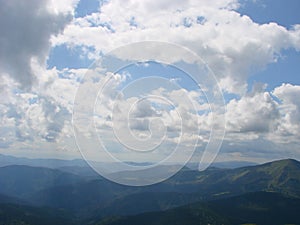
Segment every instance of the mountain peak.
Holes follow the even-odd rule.
[[[262,166],[266,166],[273,167],[282,168],[282,169],[287,167],[291,167],[300,169],[300,162],[294,159],[293,159],[287,158],[289,159],[284,159],[271,162],[263,164],[262,165]]]

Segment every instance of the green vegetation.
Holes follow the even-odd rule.
[[[253,224],[260,225],[280,225],[288,223],[300,224],[300,220],[298,213],[300,210],[300,199],[290,198],[277,193],[263,192],[257,192],[220,200],[190,204],[185,206],[161,212],[153,212],[111,220],[102,220],[94,225],[127,225],[132,224],[155,225],[168,225],[184,224],[193,225],[205,224],[218,225],[222,224],[239,225],[249,225]]]
[[[79,167],[74,166],[58,169],[24,166],[12,166],[0,167],[0,225],[20,224],[29,225],[61,224],[86,225],[123,225],[130,224],[157,225],[182,224],[189,225],[210,224],[239,225],[246,224],[267,225],[300,224],[297,214],[300,210],[300,163],[295,160],[287,159],[259,165],[233,169],[225,169],[211,168],[201,172],[185,168],[171,178],[159,184],[143,187],[131,187],[116,184],[96,176],[89,169],[85,168],[81,171]],[[123,172],[118,175],[126,176],[127,172]]]
[[[68,225],[75,224],[75,221],[72,221],[72,216],[67,213],[63,210],[59,210],[42,207],[37,208],[37,207],[9,204],[0,204],[0,225],[57,225]]]

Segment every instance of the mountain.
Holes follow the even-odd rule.
[[[257,163],[245,161],[228,161],[224,162],[213,162],[211,165],[211,167],[224,168],[233,169],[243,167],[250,166],[254,166],[258,165]]]
[[[298,215],[300,208],[300,199],[288,197],[278,193],[259,192],[255,193],[249,193],[239,196],[207,202],[200,202],[164,211],[147,213],[126,217],[111,217],[94,223],[93,225],[128,225],[132,224],[155,225],[178,225],[183,224],[194,225],[205,224],[218,225],[222,224],[227,225],[253,224],[260,225],[300,224],[300,219]]]
[[[100,207],[95,210],[93,216],[95,221],[105,217],[119,215],[117,216],[134,215],[141,213],[155,211],[161,211],[173,208],[187,204],[192,202],[196,202],[197,200],[193,194],[186,194],[167,192],[168,193],[150,192],[142,192],[138,193],[122,196],[124,197],[117,198],[109,202],[104,207]]]
[[[81,182],[63,185],[42,189],[34,193],[30,199],[35,203],[41,205],[58,208],[63,208],[71,211],[82,217],[96,216],[101,217],[111,215],[129,215],[152,211],[163,210],[201,200],[204,201],[225,198],[238,195],[249,192],[266,191],[274,191],[287,194],[291,196],[299,197],[300,183],[300,169],[298,161],[290,160],[283,160],[261,165],[234,169],[226,169],[210,168],[201,172],[185,168],[169,179],[161,183],[144,187],[133,187],[120,185],[104,179],[92,180],[86,180]],[[133,176],[132,172],[122,172],[122,176]]]
[[[192,225],[208,225],[206,224],[215,225],[228,225],[230,224],[226,218],[219,215],[214,212],[208,208],[200,206],[199,208],[192,210],[188,208],[179,208],[170,210],[163,212],[151,212],[128,217],[115,217],[107,218],[98,222],[93,223],[93,225],[130,225],[134,224],[153,225],[179,225],[183,224]]]
[[[72,174],[60,171],[60,170],[39,167],[35,167],[15,165],[16,166],[6,166],[0,168],[0,193],[10,196],[21,198],[25,198],[30,196],[35,192],[55,186],[59,186],[69,184],[74,184],[79,182],[83,182],[82,177]]]
[[[95,210],[99,208],[103,208],[110,202],[121,197],[121,196],[128,195],[134,192],[136,190],[134,188],[121,185],[105,180],[92,180],[73,184],[51,187],[37,192],[30,198],[32,202],[41,206],[47,206],[55,208],[63,208],[75,214],[79,217],[87,217],[92,215]]]
[[[267,190],[280,192],[295,196],[300,197],[300,162],[290,159],[286,159],[263,164],[261,165],[245,167],[234,169],[227,169],[209,168],[206,170],[201,172],[193,171],[181,171],[164,183],[172,185],[178,184],[177,188],[182,191],[191,191],[199,193],[202,193],[203,197],[207,199],[225,197],[236,195],[248,192],[261,191]]]
[[[8,203],[15,204],[29,204],[29,203],[22,199],[20,199],[16,197],[9,196],[2,194],[0,194],[0,204],[4,204]]]
[[[271,225],[294,224],[300,224],[300,219],[299,215],[300,207],[300,199],[291,197],[284,194],[273,192],[254,192],[252,193],[248,193],[240,196],[230,197],[232,198],[218,200],[207,203],[210,208],[220,215],[228,217],[233,225],[236,224],[241,224],[252,223],[264,225]]]
[[[83,178],[92,180],[93,179],[102,179],[102,177],[94,170],[91,167],[87,166],[65,166],[61,167],[56,168],[61,171],[77,175],[83,177]]]
[[[57,159],[34,159],[23,157],[17,157],[6,155],[0,154],[0,167],[8,166],[13,165],[24,165],[28,166],[39,167],[56,168],[66,166],[74,166],[87,167],[88,165],[84,160],[80,159],[69,160]]]
[[[53,209],[42,207],[44,208],[39,208],[35,207],[22,205],[6,204],[0,204],[0,225],[51,225],[55,224],[56,225],[76,225],[76,221],[73,220],[71,215],[63,210]]]
[[[214,167],[222,169],[234,169],[242,167],[253,166],[259,165],[257,163],[246,161],[225,161],[223,162],[212,162],[212,164],[208,167]],[[188,167],[193,170],[197,170],[199,166],[199,162],[191,162],[187,164],[187,168]]]
[[[298,197],[300,196],[300,162],[293,159],[286,159],[288,160],[284,160],[276,161],[262,165],[257,167],[257,170],[262,172],[266,174],[270,177],[272,177],[272,180],[268,182],[268,190],[276,191],[277,192],[281,192]]]
[[[287,159],[254,166],[231,169],[211,167],[201,172],[185,167],[172,177],[158,184],[141,187],[133,187],[117,184],[97,176],[89,167],[71,166],[66,166],[56,169],[17,165],[0,167],[0,202],[27,205],[31,204],[31,207],[50,207],[54,209],[62,209],[73,215],[75,219],[84,220],[83,224],[88,224],[87,222],[103,221],[102,218],[115,218],[157,211],[168,211],[176,207],[190,204],[198,201],[205,202],[226,199],[251,192],[270,191],[294,198],[300,197],[300,163],[295,160]],[[218,209],[206,204],[201,206],[206,213],[202,214],[202,219],[211,224],[215,221],[227,224],[229,218],[222,215]],[[135,174],[131,171],[124,171],[112,174],[114,176],[121,176],[129,178]],[[171,166],[162,166],[161,168],[167,170],[172,169]],[[210,218],[215,218],[211,222]]]
[[[48,188],[35,193],[30,199],[34,204],[56,208],[63,208],[77,215],[82,218],[92,217],[99,218],[110,215],[131,215],[145,212],[169,209],[170,208],[186,204],[200,200],[195,194],[174,192],[170,191],[156,191],[158,188],[148,187],[132,187],[120,185],[106,180],[94,180],[85,182]]]
[[[22,165],[36,167],[44,167],[48,168],[57,169],[67,167],[71,167],[69,168],[75,167],[91,169],[90,165],[83,159],[71,159],[73,160],[55,159],[49,158],[43,159],[35,158],[17,157],[6,155],[0,154],[0,167],[8,166],[13,165]],[[100,169],[105,172],[109,173],[118,172],[122,170],[122,166],[121,166],[117,163],[105,162],[101,162],[91,161],[89,162],[93,164],[93,167],[96,167]]]

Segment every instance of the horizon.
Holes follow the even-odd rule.
[[[2,7],[1,21],[0,62],[1,89],[0,112],[1,119],[0,132],[0,153],[39,158],[83,159],[88,161],[115,162],[125,170],[134,169],[119,162],[152,162],[156,164],[180,163],[182,167],[189,162],[199,162],[199,170],[203,170],[215,161],[243,161],[260,163],[286,158],[300,159],[300,79],[298,75],[300,70],[300,16],[296,9],[300,7],[300,1],[275,2],[268,0],[223,0],[214,2],[193,0],[183,3],[179,1],[156,2],[132,0],[125,3],[120,0],[72,0],[62,3],[58,0],[29,1],[25,5],[13,0],[9,3],[0,0]]]
[[[86,161],[85,159],[80,157],[70,158],[69,157],[65,158],[58,158],[52,157],[54,158],[48,157],[32,157],[25,155],[24,156],[18,155],[14,155],[4,154],[0,153],[0,156],[18,158],[22,159],[35,160],[52,160],[71,161],[78,161],[76,160]],[[213,161],[210,166],[213,166],[214,164],[223,163],[250,163],[254,165],[252,166],[259,165],[279,161],[290,160],[294,160],[298,162],[300,162],[300,160],[293,158],[277,158],[279,159],[274,159],[270,161],[256,162],[258,161],[241,161],[237,160],[227,161]],[[148,161],[140,162],[132,162],[128,161],[123,163],[136,164],[148,164],[152,165],[154,163],[152,162],[146,162]],[[99,161],[95,161],[93,162],[100,163],[104,163],[109,164],[118,163],[113,161],[109,162]],[[164,165],[169,165],[180,164],[183,162],[170,162],[167,164],[161,164]],[[197,161],[193,161],[195,162],[189,162],[186,164],[196,164],[200,163]],[[91,166],[87,163],[88,166],[92,168],[94,168]],[[1,167],[1,163],[0,165]]]

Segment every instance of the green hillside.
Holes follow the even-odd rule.
[[[300,210],[300,199],[292,198],[277,193],[265,192],[256,192],[230,198],[207,202],[201,202],[177,208],[159,212],[146,213],[133,216],[118,218],[111,218],[97,222],[93,225],[128,225],[132,224],[155,225],[178,225],[182,224],[193,225],[205,225],[209,224],[214,225],[226,224],[231,225],[254,224],[259,225],[272,225],[295,224],[300,224],[300,218],[298,214]]]
[[[15,165],[13,166],[6,166],[0,168],[0,193],[7,195],[14,196],[20,198],[24,198],[29,197],[35,192],[56,186],[59,186],[69,184],[74,184],[83,181],[83,178],[76,175],[64,172],[56,169],[52,169],[39,167],[33,167],[27,166]]]
[[[67,168],[73,173],[47,168],[23,166],[9,166],[0,168],[0,203],[11,203],[11,207],[4,208],[4,212],[13,212],[16,218],[23,217],[23,209],[27,207],[31,210],[42,209],[62,210],[71,214],[73,219],[81,221],[85,224],[101,223],[113,220],[120,224],[119,220],[134,218],[127,216],[139,215],[140,220],[153,221],[162,216],[163,223],[170,224],[176,224],[183,221],[179,218],[191,218],[188,224],[194,224],[193,219],[211,224],[218,224],[247,223],[253,219],[258,219],[262,216],[257,212],[252,211],[243,205],[242,199],[246,198],[246,203],[254,209],[267,208],[270,213],[265,215],[272,218],[273,213],[280,215],[276,208],[284,212],[283,218],[293,218],[292,215],[287,217],[291,207],[288,199],[296,199],[300,197],[300,164],[297,160],[286,159],[260,165],[233,169],[208,168],[207,170],[199,172],[188,168],[184,168],[171,178],[161,183],[144,187],[132,187],[117,184],[101,178],[93,180],[90,171],[81,171],[77,168]],[[262,191],[271,195],[267,198],[265,193],[261,197],[270,205],[264,206],[258,197]],[[254,217],[249,217],[249,221],[235,216],[236,212],[241,215],[250,213]],[[126,176],[130,172],[122,171],[121,175]],[[252,192],[256,193],[251,199],[247,199]],[[298,201],[292,207],[298,209]],[[276,197],[278,201],[283,203],[276,206]],[[234,196],[244,196],[236,200]],[[0,222],[6,218],[1,215]],[[280,208],[283,204],[287,210]],[[173,208],[181,206],[180,210]],[[200,202],[194,206],[194,202]],[[280,200],[275,193],[279,194]],[[253,198],[254,202],[249,202]],[[21,203],[23,207],[19,208]]]
[[[300,197],[300,164],[298,161],[290,159],[286,159],[260,165],[233,169],[209,169],[194,175],[193,180],[184,180],[184,175],[182,172],[181,177],[181,182],[179,186],[187,185],[188,186],[197,192],[203,193],[203,197],[207,199],[224,196],[232,196],[244,193],[258,191],[274,191],[291,195],[291,196]],[[166,182],[176,182],[176,177],[181,174],[174,176],[175,179]]]
[[[73,217],[63,210],[53,209],[42,207],[36,207],[20,205],[10,204],[0,204],[0,225],[74,225],[77,223],[71,219]]]

